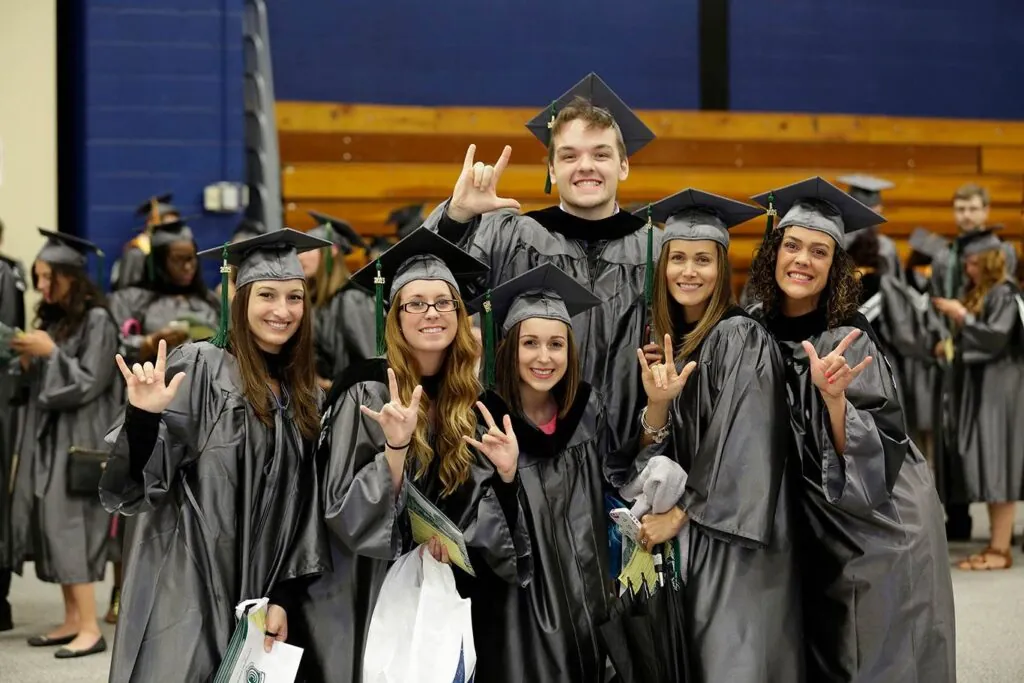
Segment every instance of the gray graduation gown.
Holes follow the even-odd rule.
[[[327,379],[334,379],[351,364],[376,356],[374,297],[350,283],[334,294],[326,305],[317,310],[314,325],[314,341],[318,376]]]
[[[163,294],[144,287],[130,287],[114,292],[109,298],[109,305],[111,312],[123,331],[127,322],[136,321],[142,329],[142,334],[123,334],[123,340],[127,360],[132,363],[136,361],[145,336],[165,329],[171,322],[190,318],[216,331],[219,323],[220,302],[211,292],[205,298],[193,295],[173,295]]]
[[[425,225],[457,244],[490,266],[486,282],[471,290],[472,297],[544,263],[551,263],[563,270],[601,299],[603,303],[574,319],[573,329],[581,355],[582,378],[606,397],[610,432],[617,443],[609,444],[614,450],[638,430],[636,417],[645,402],[635,350],[648,342],[644,335],[648,321],[644,298],[647,245],[647,234],[643,220],[622,211],[604,220],[590,221],[574,217],[557,207],[521,214],[504,210],[477,217],[467,224],[454,223],[444,215],[449,202],[444,202],[427,218]],[[661,230],[654,230],[653,253],[656,259],[661,247]]]
[[[107,509],[134,518],[127,540],[122,598],[110,673],[110,683],[191,682],[208,681],[219,666],[235,626],[234,609],[239,601],[267,596],[279,582],[317,575],[330,568],[311,442],[304,442],[286,407],[276,409],[272,431],[259,421],[242,392],[236,359],[227,351],[202,342],[180,346],[168,359],[168,379],[183,371],[187,376],[169,407],[161,414],[154,449],[145,461],[131,462],[127,433],[119,425],[107,439],[113,442],[111,457],[101,482],[100,495]],[[289,611],[289,642],[302,643],[291,631],[292,615]]]
[[[804,680],[803,629],[794,519],[792,480],[800,461],[790,449],[783,363],[778,348],[765,329],[736,307],[714,327],[694,356],[699,365],[670,411],[671,436],[661,444],[646,448],[630,473],[613,459],[608,460],[613,483],[621,487],[627,477],[641,470],[650,455],[665,454],[679,463],[689,474],[681,505],[688,513],[690,528],[689,564],[684,592],[690,683],[798,683]]]
[[[1015,285],[1005,282],[995,286],[985,297],[981,314],[969,318],[956,334],[954,345],[961,384],[946,387],[960,396],[957,429],[957,453],[949,455],[953,461],[951,465],[963,482],[963,499],[956,502],[1007,502],[1024,500],[1024,330],[1017,298],[1019,290]]]
[[[139,285],[145,281],[147,254],[133,244],[129,244],[124,251],[120,259],[115,262],[111,270],[110,289],[114,291]]]
[[[833,446],[829,418],[817,388],[810,381],[807,356],[800,343],[807,338],[821,357],[828,353],[855,327],[864,331],[844,355],[852,367],[869,355],[878,358],[879,350],[867,321],[859,313],[846,325],[827,330],[824,316],[817,311],[801,318],[773,319],[767,322],[783,353],[790,406],[790,424],[802,471],[799,508],[805,525],[801,546],[806,648],[808,681],[855,681],[859,683],[929,683],[955,681],[955,627],[952,590],[942,512],[926,460],[905,434],[902,412],[887,363],[874,362],[847,389],[846,448],[840,455]]]
[[[323,499],[334,569],[311,586],[301,609],[302,632],[308,641],[300,675],[309,683],[361,683],[363,654],[373,609],[390,563],[411,548],[404,511],[408,489],[395,492],[384,452],[386,442],[378,424],[360,412],[362,404],[378,412],[389,399],[385,360],[375,357],[349,367],[333,384],[323,419],[317,460],[323,473]],[[513,534],[490,481],[494,475],[493,467],[479,455],[470,480],[456,494],[459,506],[444,506],[443,511],[463,529],[472,562],[485,562],[491,570],[510,583],[523,584],[529,580],[530,545],[521,507],[516,509],[517,523]],[[432,498],[429,482],[413,482],[428,498]]]
[[[22,562],[32,555],[39,580],[65,584],[96,582],[103,579],[106,559],[106,543],[110,527],[110,517],[96,496],[70,496],[67,491],[67,472],[70,447],[103,451],[105,433],[114,422],[121,403],[120,376],[113,359],[118,350],[118,331],[107,309],[96,307],[89,311],[82,326],[67,339],[57,343],[57,348],[49,358],[33,360],[22,380],[28,383],[27,402],[19,411],[19,434],[16,451],[18,460],[12,512],[15,568],[20,572]]]

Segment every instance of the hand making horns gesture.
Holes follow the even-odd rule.
[[[667,362],[649,364],[643,349],[637,349],[637,354],[641,369],[641,375],[644,389],[650,401],[657,402],[669,402],[675,399],[682,391],[688,378],[696,367],[696,363],[692,361],[686,364],[681,372],[677,372],[676,367],[671,336],[666,333],[664,341],[664,357]]]
[[[387,369],[390,401],[384,405],[380,411],[375,411],[365,406],[360,406],[361,412],[379,424],[384,432],[387,446],[395,450],[401,450],[407,447],[410,443],[418,422],[418,410],[423,390],[418,384],[413,391],[408,405],[402,405],[396,376],[392,368]]]
[[[849,347],[861,334],[861,330],[857,329],[852,331],[843,338],[831,353],[820,359],[812,344],[808,341],[804,341],[802,345],[809,359],[812,381],[826,399],[835,399],[843,397],[848,386],[858,376],[874,361],[870,355],[851,369],[843,355]]]
[[[492,415],[482,402],[477,402],[477,406],[486,423],[488,430],[479,441],[468,436],[463,436],[464,441],[485,455],[495,467],[503,481],[510,483],[514,480],[517,469],[517,465],[519,454],[519,448],[516,436],[513,430],[510,417],[506,414],[503,420],[504,432],[498,427]]]
[[[167,346],[164,340],[159,340],[156,363],[147,362],[143,364],[135,363],[131,370],[120,353],[116,355],[116,361],[126,382],[128,402],[137,409],[152,413],[162,413],[171,402],[185,378],[185,372],[180,372],[171,379],[170,383],[165,383]]]
[[[476,144],[471,144],[467,150],[462,170],[454,189],[447,213],[452,219],[463,222],[481,214],[505,208],[520,210],[519,202],[510,198],[502,198],[497,195],[497,185],[509,162],[511,151],[511,146],[505,146],[501,155],[493,166],[475,160]]]

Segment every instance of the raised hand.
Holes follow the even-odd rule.
[[[688,378],[696,367],[696,363],[692,361],[686,364],[681,372],[677,372],[675,363],[671,336],[666,333],[664,341],[663,357],[668,360],[663,363],[650,364],[643,349],[637,349],[638,360],[641,366],[641,375],[645,392],[652,403],[667,403],[672,401],[682,392]]]
[[[388,446],[395,450],[402,450],[408,446],[416,429],[418,421],[418,409],[422,394],[422,388],[419,384],[414,388],[408,405],[402,405],[396,375],[392,369],[388,367],[388,377],[390,401],[382,407],[381,412],[374,411],[365,406],[360,406],[362,413],[377,422],[382,428]]]
[[[461,173],[454,188],[451,200],[447,209],[447,215],[455,221],[466,222],[479,215],[504,208],[520,210],[520,203],[514,199],[498,197],[497,192],[497,185],[508,164],[511,153],[511,146],[506,146],[494,166],[475,161],[476,146],[472,143],[468,148]]]
[[[510,483],[514,480],[517,469],[519,450],[517,439],[513,430],[510,417],[506,415],[503,420],[504,432],[497,426],[492,415],[483,403],[477,401],[477,406],[486,423],[488,430],[479,441],[468,436],[463,436],[464,441],[485,455],[493,464],[504,482]]]
[[[135,363],[131,370],[120,353],[116,355],[116,361],[126,382],[128,403],[136,408],[152,413],[162,413],[171,402],[185,378],[185,372],[180,372],[174,376],[169,383],[165,383],[167,346],[165,341],[161,340],[158,347],[155,365],[149,361],[143,364]]]
[[[874,361],[871,356],[866,357],[862,362],[851,369],[843,355],[849,347],[861,334],[861,330],[853,330],[842,339],[832,352],[821,359],[809,341],[804,341],[802,345],[809,359],[812,382],[819,390],[825,399],[837,399],[845,397],[845,392],[850,383],[866,369]]]

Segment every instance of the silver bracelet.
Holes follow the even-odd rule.
[[[668,436],[670,431],[668,421],[661,429],[654,429],[648,424],[646,419],[647,415],[647,408],[646,406],[641,410],[640,417],[640,424],[645,434],[652,437],[654,443],[661,444]]]

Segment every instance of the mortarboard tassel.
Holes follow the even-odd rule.
[[[334,266],[333,246],[334,240],[334,232],[332,224],[329,221],[326,225],[326,239],[333,244],[324,248],[326,263],[326,271],[329,280],[332,275]]]
[[[100,289],[104,291],[105,285],[104,286],[105,261],[105,255],[103,251],[99,249],[96,249],[97,259],[97,265],[96,282]]]
[[[645,303],[648,311],[649,311],[653,303],[654,269],[653,248],[653,226],[651,204],[647,205],[647,221],[645,227],[647,233],[645,283],[644,288]]]
[[[495,335],[492,310],[491,291],[488,289],[485,295],[482,318],[482,329],[484,360],[484,384],[486,390],[494,388],[495,372]]]
[[[385,334],[384,300],[383,291],[385,280],[381,273],[382,266],[379,257],[376,262],[376,266],[377,274],[374,279],[375,289],[375,322],[376,354],[380,356],[384,355],[386,351]]]
[[[548,144],[549,150],[549,165],[545,169],[546,173],[545,188],[544,190],[545,194],[551,194],[552,186],[550,171],[550,162],[553,161],[553,152],[551,134],[550,132]],[[557,113],[556,107],[557,103],[557,100],[552,100],[550,107],[550,118],[548,124],[547,124],[549,131],[553,131],[553,128]]]
[[[216,334],[209,342],[219,348],[226,348],[228,341],[230,311],[229,292],[229,277],[231,270],[228,260],[228,247],[229,243],[225,243],[222,253],[222,257],[223,261],[220,269],[221,277],[221,309],[218,329]]]
[[[763,245],[767,245],[771,238],[774,228],[774,218],[779,214],[774,204],[774,193],[770,191],[767,198],[766,223],[766,227],[762,243]]]

